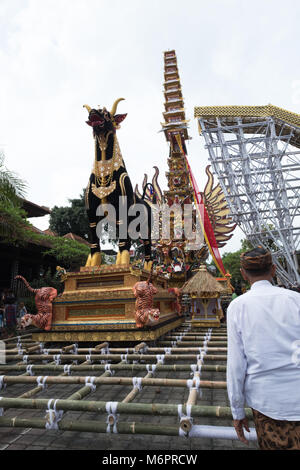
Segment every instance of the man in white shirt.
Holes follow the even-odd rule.
[[[250,283],[251,289],[231,302],[227,311],[228,348],[227,371],[227,387],[235,428],[239,439],[248,445],[243,428],[249,431],[248,424],[244,409],[246,404],[252,408],[257,435],[260,449],[300,449],[300,293],[278,287],[271,284],[276,268],[272,261],[271,253],[259,247],[241,255],[241,271],[243,278]]]

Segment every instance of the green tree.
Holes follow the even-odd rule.
[[[61,237],[57,237],[47,236],[47,240],[48,240],[51,247],[45,251],[44,255],[50,255],[56,258],[57,262],[61,264],[66,270],[78,270],[80,266],[84,266],[85,263],[90,250],[88,246],[73,240],[68,239]]]
[[[69,199],[70,206],[59,207],[55,206],[51,211],[50,220],[50,229],[55,232],[60,236],[62,236],[70,232],[80,236],[88,241],[89,237],[89,223],[85,207],[85,189],[78,199]],[[106,225],[102,234],[101,243],[103,245],[110,242],[114,247],[118,243],[112,237],[111,227]]]
[[[69,199],[70,206],[61,207],[55,206],[52,208],[50,218],[50,229],[57,233],[60,237],[64,235],[71,232],[87,240],[89,232],[89,224],[87,215],[85,207],[84,194],[84,189],[79,198],[75,199]]]
[[[242,277],[240,270],[240,257],[243,252],[253,249],[253,245],[246,239],[241,239],[241,249],[237,251],[233,252],[224,253],[222,257],[223,264],[227,272],[229,272],[231,276],[231,284],[235,287],[240,287],[246,283]],[[216,269],[216,277],[220,276],[218,269]],[[209,265],[215,267],[215,263],[212,261]]]
[[[244,282],[240,272],[240,257],[241,253],[245,250],[241,249],[237,251],[232,253],[225,253],[222,258],[223,263],[226,270],[230,273],[231,277],[231,281],[232,285],[236,286],[242,284],[240,283]]]
[[[242,239],[241,242],[242,251],[244,252],[252,250],[254,247],[249,240],[245,239]]]

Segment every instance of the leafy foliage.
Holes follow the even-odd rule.
[[[68,239],[61,237],[43,236],[43,239],[47,238],[52,247],[46,250],[45,254],[51,255],[67,270],[77,270],[79,267],[84,265],[87,257],[90,251],[89,247],[76,241]]]
[[[62,236],[70,232],[82,237],[83,239],[88,240],[89,236],[89,223],[85,207],[85,191],[84,189],[78,199],[69,199],[70,206],[64,206],[60,207],[56,206],[51,210],[50,221],[50,229],[55,232],[60,236]],[[109,243],[116,247],[117,242],[113,237],[112,227],[108,225],[104,226],[104,231],[101,238],[101,244],[104,245]]]
[[[52,275],[50,267],[43,275],[43,276],[38,279],[35,279],[30,282],[31,287],[37,289],[35,288],[48,287],[53,287],[60,293],[63,291],[64,285],[60,280],[60,277],[56,274]]]
[[[238,294],[241,289],[241,287],[247,285],[247,284],[242,277],[240,270],[240,255],[244,252],[253,249],[253,245],[246,239],[241,239],[241,249],[235,252],[226,253],[222,256],[222,260],[225,268],[231,275],[231,283],[235,288]],[[217,268],[215,271],[217,278],[220,274]],[[216,267],[213,261],[210,265]]]
[[[88,236],[89,226],[87,214],[85,209],[84,194],[84,189],[82,193],[78,199],[69,199],[71,206],[60,207],[56,206],[51,210],[50,221],[50,229],[55,232],[60,236],[64,235],[71,232],[87,240]]]
[[[26,183],[20,179],[17,175],[6,168],[4,164],[4,153],[0,151],[0,231],[1,241],[6,242],[10,241],[15,242],[19,239],[23,239],[26,238],[25,228],[26,222],[24,222],[26,215],[25,211],[21,207],[21,202],[20,198],[24,196],[26,187]]]
[[[3,152],[0,150],[0,202],[6,204],[10,205],[19,206],[19,198],[24,197],[25,191],[27,186],[25,182],[19,178],[16,174],[7,169],[4,164],[5,157]]]

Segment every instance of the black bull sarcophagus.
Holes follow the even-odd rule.
[[[101,250],[99,244],[99,231],[103,226],[104,221],[113,226],[115,237],[118,241],[119,249],[116,261],[117,265],[122,264],[128,265],[130,260],[129,252],[131,245],[130,227],[136,219],[138,212],[139,216],[135,226],[135,233],[140,232],[139,238],[144,242],[145,260],[144,268],[150,270],[152,265],[151,250],[151,210],[146,201],[135,194],[122,157],[116,134],[116,130],[128,114],[116,114],[118,103],[124,98],[119,98],[114,104],[110,112],[106,108],[100,109],[93,109],[84,104],[89,113],[87,124],[93,128],[93,135],[95,142],[95,155],[93,168],[85,194],[85,203],[89,221],[91,241],[91,251],[85,266],[99,266],[101,262]]]

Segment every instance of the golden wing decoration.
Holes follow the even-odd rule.
[[[232,218],[229,216],[230,212],[226,199],[219,183],[214,188],[214,177],[210,170],[210,165],[208,165],[205,170],[208,177],[207,183],[202,194],[203,201],[207,210],[211,224],[213,228],[215,237],[219,248],[225,246],[227,241],[232,238],[232,233],[237,224],[233,224]]]

